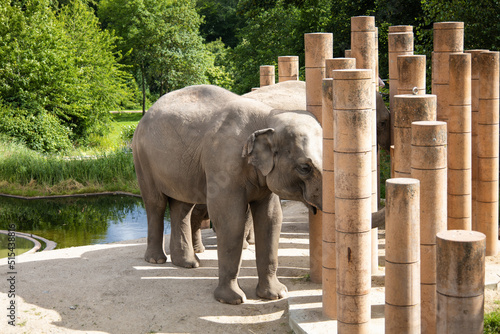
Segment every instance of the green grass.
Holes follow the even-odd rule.
[[[122,132],[126,131],[128,126],[134,128],[142,117],[142,113],[120,113],[112,115],[111,133],[107,137],[96,138],[97,146],[73,151],[68,156],[54,155],[45,155],[31,150],[13,140],[0,137],[0,193],[28,196],[54,195],[111,191],[125,191],[135,193],[139,193],[131,151],[122,138]]]
[[[106,150],[114,150],[124,145],[122,138],[122,133],[124,128],[133,126],[134,128],[138,123],[142,117],[142,113],[128,113],[122,112],[124,113],[112,113],[112,123],[110,124],[111,132],[105,136],[101,137],[96,137],[92,138],[92,142],[96,143],[96,148],[101,151]]]
[[[485,315],[484,326],[484,333],[487,334],[496,334],[500,333],[500,308],[497,308],[496,310]]]
[[[4,141],[0,142],[0,192],[4,193],[29,196],[110,191],[126,191],[138,193],[138,189],[131,151],[122,149],[91,157],[63,157],[55,155],[44,155],[28,149],[22,145],[14,142]]]

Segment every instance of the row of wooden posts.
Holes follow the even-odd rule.
[[[413,55],[413,26],[389,26],[389,71],[391,120],[394,144],[391,148],[391,177],[386,186],[386,228],[385,333],[450,333],[455,332],[482,333],[484,294],[485,255],[496,255],[498,250],[499,102],[499,53],[486,50],[464,51],[464,24],[460,22],[434,23],[434,51],[432,55],[432,95],[426,94],[426,60],[424,55]],[[323,213],[309,216],[310,232],[310,280],[323,283],[323,314],[338,321],[339,332],[368,333],[370,326],[370,303],[371,275],[378,270],[377,230],[371,228],[371,213],[378,210],[377,182],[378,178],[375,103],[378,86],[378,38],[374,17],[363,16],[351,18],[351,50],[346,50],[346,58],[333,58],[333,36],[328,33],[305,33],[305,66],[307,110],[317,117],[323,128]],[[279,82],[299,79],[298,56],[278,57]],[[261,86],[275,83],[275,66],[261,66]]]

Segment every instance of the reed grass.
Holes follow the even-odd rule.
[[[108,153],[103,153],[92,156],[78,156],[66,157],[55,155],[46,155],[30,150],[20,143],[4,138],[0,138],[0,192],[9,194],[30,196],[39,195],[48,195],[110,191],[125,191],[139,194],[131,150],[122,148]]]

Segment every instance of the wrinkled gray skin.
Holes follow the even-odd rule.
[[[251,98],[265,103],[273,108],[287,110],[306,110],[305,82],[301,81],[288,81],[277,84],[263,87],[242,96]],[[381,94],[377,93],[376,100],[377,122],[377,141],[379,146],[389,152],[389,149],[391,140],[390,135],[390,114],[384,102]],[[201,238],[201,231],[192,225],[193,241],[195,247],[194,252],[199,253],[199,249],[204,249]],[[372,217],[372,227],[382,227],[385,223],[385,210],[383,209],[377,213],[374,213]],[[245,249],[248,244],[254,242],[251,217],[250,216],[246,226],[244,245]],[[207,215],[206,207],[202,205],[197,205],[198,213],[203,216]],[[196,214],[194,211],[191,216],[193,220],[197,220]],[[181,242],[183,240],[171,240],[170,244]],[[173,259],[175,256],[186,257],[186,254],[172,255]],[[178,263],[184,261],[174,261]]]
[[[163,248],[163,218],[167,203],[170,207],[173,240],[185,240],[177,244],[185,249],[171,249],[173,262],[175,253],[189,253],[192,246],[191,221],[190,216],[195,204],[206,204],[210,218],[217,231],[217,246],[219,266],[219,284],[215,291],[215,298],[221,302],[236,304],[244,302],[246,298],[237,281],[241,258],[246,221],[251,217],[254,225],[257,269],[258,275],[257,295],[262,298],[277,299],[287,295],[287,289],[276,277],[278,245],[282,217],[280,198],[301,201],[313,212],[322,207],[321,187],[322,137],[321,127],[312,114],[302,111],[281,111],[255,100],[239,96],[216,86],[192,86],[164,95],[152,106],[137,127],[132,144],[135,166],[148,217],[148,236],[145,260],[152,263],[164,263],[166,258]],[[175,265],[197,267],[198,261],[193,252]]]

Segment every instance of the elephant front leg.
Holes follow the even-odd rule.
[[[234,305],[246,302],[246,295],[240,288],[237,280],[241,264],[246,215],[248,207],[248,204],[242,201],[226,200],[222,200],[221,196],[208,202],[209,215],[217,231],[217,247],[219,270],[219,283],[214,293],[215,299],[223,303],[234,304]]]
[[[191,213],[194,205],[178,201],[173,199],[169,199],[171,222],[171,227],[170,250],[172,262],[176,266],[188,268],[195,268],[199,267],[200,263],[198,258],[195,254],[193,247],[191,227]]]
[[[257,296],[267,299],[278,299],[286,297],[288,293],[287,287],[278,281],[277,277],[278,259],[278,250],[282,219],[282,211],[279,198],[276,194],[270,194],[267,199],[257,202],[251,203],[252,213],[254,223],[256,256],[258,275]]]

